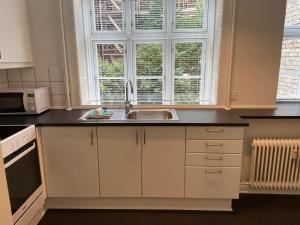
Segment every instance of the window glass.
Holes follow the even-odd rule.
[[[125,80],[124,69],[124,46],[121,44],[114,43],[116,44],[97,44],[98,61],[98,65],[99,77],[98,76],[100,91],[99,89],[100,95],[100,103],[104,104],[111,103],[119,103],[124,101],[124,84]]]
[[[204,28],[204,18],[205,20],[204,14],[205,16],[204,0],[189,0],[191,1],[176,0],[176,29],[199,29]]]
[[[283,38],[282,48],[281,61],[278,86],[277,97],[278,100],[296,100],[300,99],[300,0],[288,0],[287,4],[285,24],[284,39]]]
[[[140,30],[162,30],[163,28],[164,14],[164,1],[162,0],[135,0],[135,29]]]

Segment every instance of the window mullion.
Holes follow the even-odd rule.
[[[132,82],[134,89],[133,99],[136,104],[137,102],[137,79],[136,62],[136,42],[132,41],[128,41],[131,43],[130,49],[131,53],[130,59],[128,60],[131,60],[131,69],[130,74],[131,78],[130,78]]]

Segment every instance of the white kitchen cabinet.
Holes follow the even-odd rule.
[[[184,198],[184,177],[185,155],[185,127],[142,127],[142,192],[143,197]]]
[[[97,128],[99,148],[99,158],[100,180],[100,197],[141,197],[141,142],[140,127],[118,127],[99,127]]]
[[[243,139],[243,128],[239,127],[187,127],[186,153],[185,186],[185,198],[218,199],[234,199],[239,197],[240,179],[242,159]]]
[[[28,19],[28,15],[26,5],[26,0],[0,0],[0,69],[9,68],[14,68],[21,67],[32,66],[32,52]]]
[[[98,161],[96,127],[41,127],[42,137],[42,141],[44,156],[46,184],[48,197],[64,197],[62,198],[71,197],[80,198],[99,197],[99,184]]]
[[[99,158],[100,180],[100,192],[101,197],[154,197],[171,198],[184,197],[184,172],[185,150],[185,127],[121,127],[98,127]]]

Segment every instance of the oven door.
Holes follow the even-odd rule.
[[[26,106],[24,103],[26,100],[26,94],[22,92],[4,92],[0,93],[0,113],[21,113],[26,112]]]
[[[42,192],[42,182],[41,178],[39,161],[38,152],[35,141],[34,141],[19,149],[5,158],[4,157],[5,169],[11,206],[11,210],[13,215],[14,223],[18,220],[34,202]]]

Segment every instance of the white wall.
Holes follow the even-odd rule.
[[[286,0],[237,0],[236,18],[233,57],[232,74],[232,81],[231,92],[237,96],[231,99],[231,107],[255,107],[274,106],[276,101],[277,86],[278,80],[283,32],[285,12]]]
[[[236,19],[233,51],[232,84],[230,92],[236,93],[236,99],[232,99],[231,103],[231,107],[258,107],[271,106],[275,105],[279,69],[286,0],[249,0],[237,0]],[[61,26],[59,12],[59,0],[27,0],[29,12],[33,50],[35,65],[35,69],[26,71],[18,70],[7,71],[8,79],[4,77],[3,87],[7,84],[4,80],[8,80],[8,86],[50,86],[52,105],[55,107],[61,107],[65,106],[65,99],[63,68],[63,51],[61,33]],[[221,71],[219,81],[220,81],[219,104],[224,106],[226,102],[226,81],[227,77]],[[73,62],[69,69],[71,72],[70,76],[76,76],[76,69]],[[229,21],[224,22],[223,29],[230,29]],[[221,59],[221,63],[226,64],[229,60]],[[74,88],[73,92],[78,92],[79,86]],[[74,52],[75,47],[66,46]],[[231,40],[226,40],[227,44]]]
[[[50,98],[53,108],[64,108],[66,104],[65,86],[63,64],[63,49],[61,33],[61,27],[59,6],[60,2],[59,0],[27,0],[27,4],[29,15],[29,22],[32,42],[34,63],[35,68],[13,69],[4,70],[0,71],[0,87],[10,86],[11,87],[41,87],[45,86],[49,87],[50,93]]]

